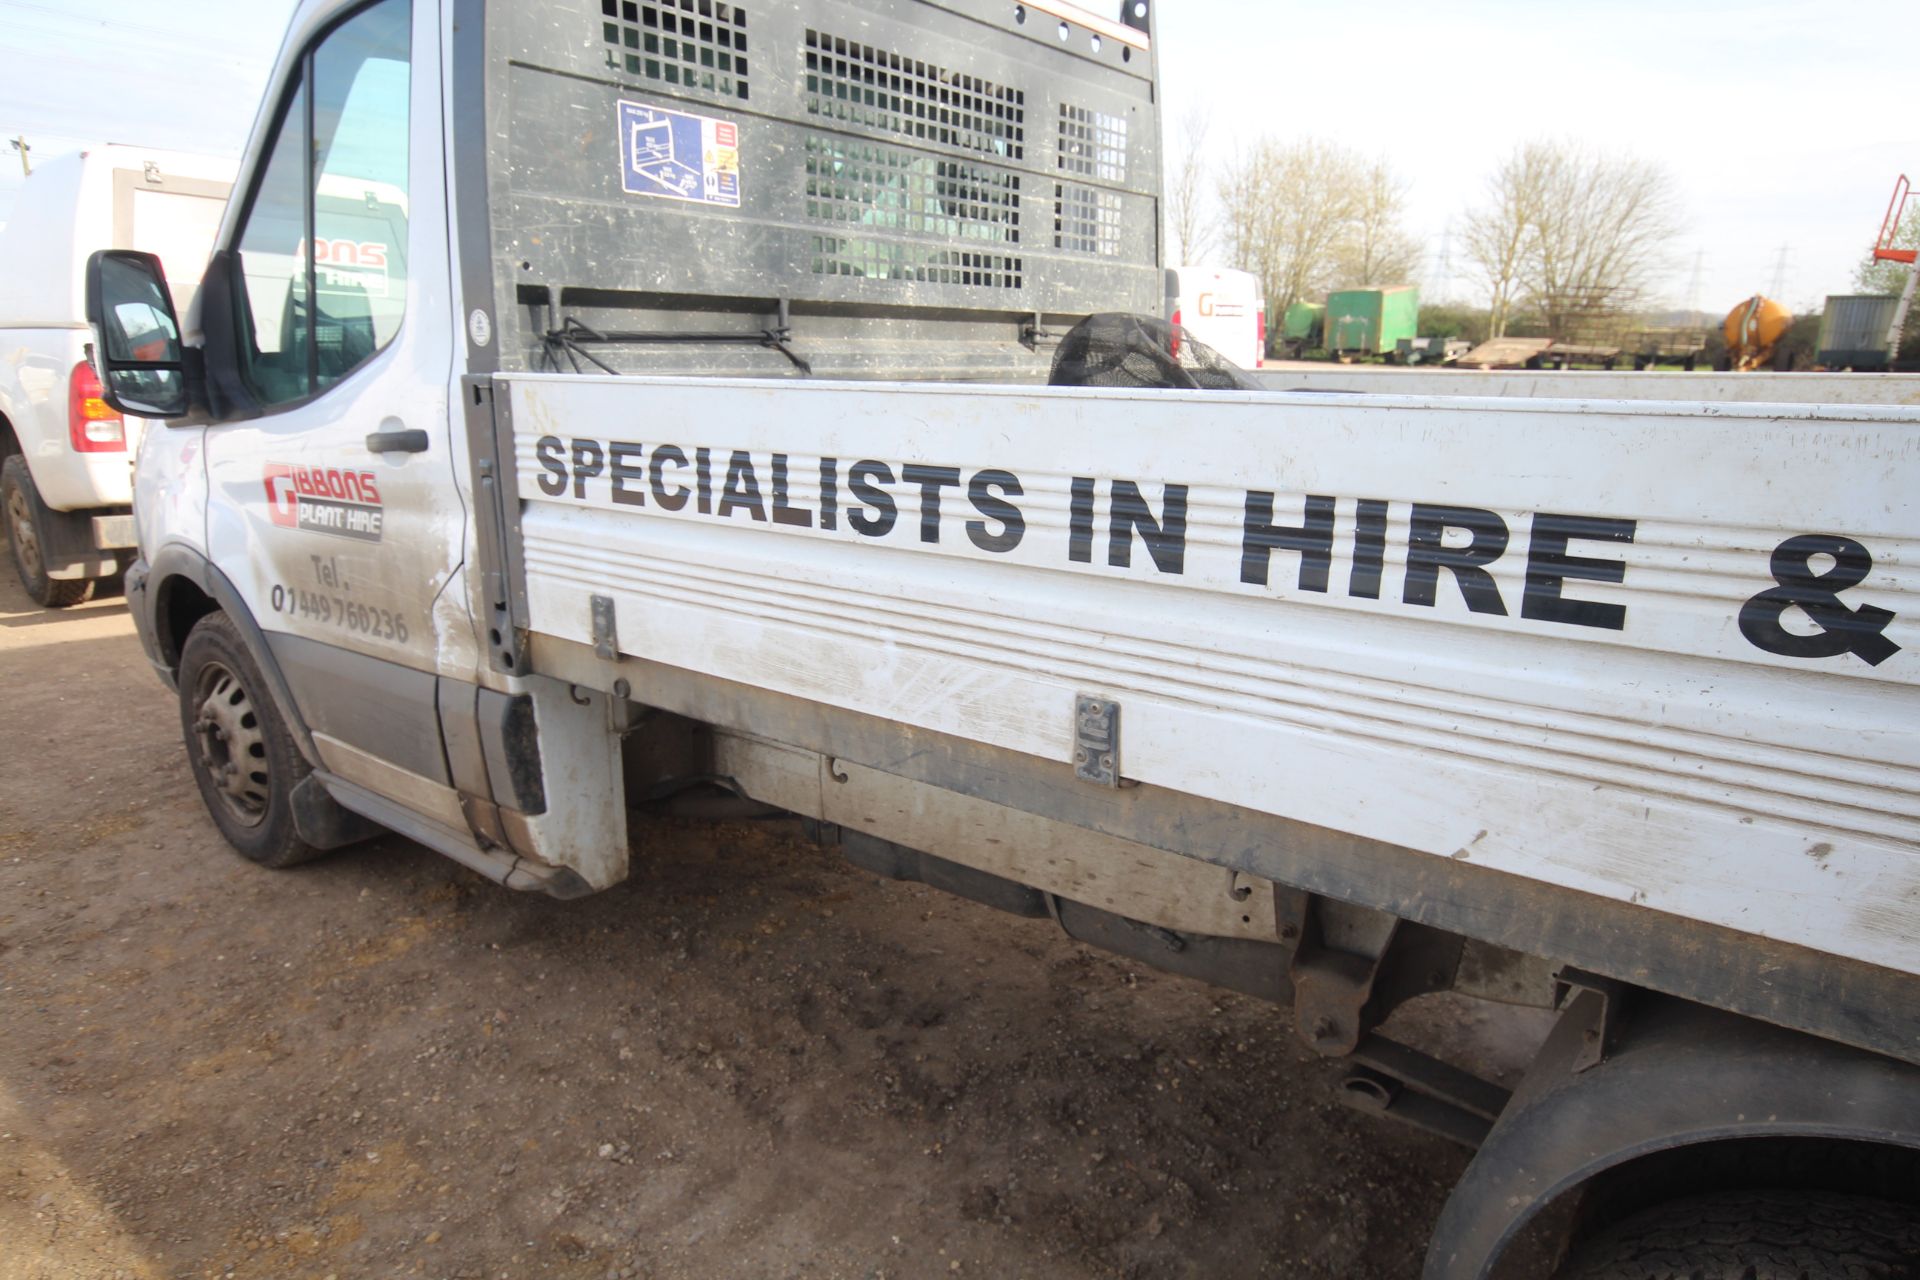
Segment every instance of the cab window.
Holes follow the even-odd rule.
[[[409,0],[380,0],[332,28],[305,54],[238,236],[242,373],[265,407],[294,402],[324,391],[391,342],[404,316],[407,276]]]

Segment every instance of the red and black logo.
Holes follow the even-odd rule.
[[[277,526],[377,542],[381,539],[385,512],[374,472],[299,466],[268,462],[263,475],[269,518]]]

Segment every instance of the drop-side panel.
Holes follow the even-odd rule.
[[[1920,970],[1920,629],[1913,621],[1920,410],[1818,406],[1655,406],[1268,394],[1145,393],[514,376],[508,384],[531,628],[592,645],[595,594],[610,598],[620,651],[1056,761],[1072,760],[1075,695],[1118,701],[1122,776],[1912,972]]]
[[[1303,363],[1295,366],[1257,370],[1251,375],[1267,390],[1295,392],[1362,392],[1382,395],[1512,397],[1581,400],[1669,401],[1687,403],[1774,403],[1920,406],[1920,375],[1836,373],[1770,373],[1607,372],[1595,370],[1473,370]]]

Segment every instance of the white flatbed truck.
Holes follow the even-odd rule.
[[[241,854],[280,868],[388,827],[513,887],[576,897],[628,874],[627,814],[699,786],[793,813],[863,866],[1053,920],[1074,938],[1274,1001],[1315,1050],[1353,1061],[1344,1097],[1478,1148],[1431,1239],[1429,1277],[1487,1277],[1516,1239],[1555,1224],[1567,1277],[1771,1276],[1768,1249],[1790,1248],[1796,1277],[1899,1276],[1920,1247],[1920,626],[1915,606],[1920,412],[1881,379],[1747,380],[1748,401],[1574,397],[1048,385],[1084,315],[1157,306],[1158,127],[1147,4],[1111,20],[1054,0],[819,0],[778,8],[695,0],[487,5],[478,0],[307,0],[296,11],[196,308],[181,331],[154,263],[134,253],[96,255],[88,295],[105,393],[125,411],[169,420],[140,450],[129,602],[156,670],[180,691],[184,740],[211,817]],[[1381,1020],[1411,997],[1442,990],[1557,1009],[1556,1025],[1513,1094],[1380,1035]]]

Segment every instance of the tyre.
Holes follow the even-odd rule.
[[[227,614],[215,612],[198,621],[183,647],[178,679],[183,735],[196,783],[213,821],[237,853],[262,866],[279,870],[306,862],[320,854],[298,836],[290,794],[311,770],[284,723],[255,662]]]
[[[1920,1208],[1863,1197],[1805,1191],[1759,1191],[1717,1194],[1667,1203],[1625,1219],[1579,1245],[1554,1280],[1920,1280]]]
[[[15,571],[32,600],[46,608],[64,608],[86,601],[93,592],[92,579],[55,580],[47,577],[43,555],[52,515],[41,500],[22,455],[12,455],[0,469],[0,508],[4,508],[8,540]]]

